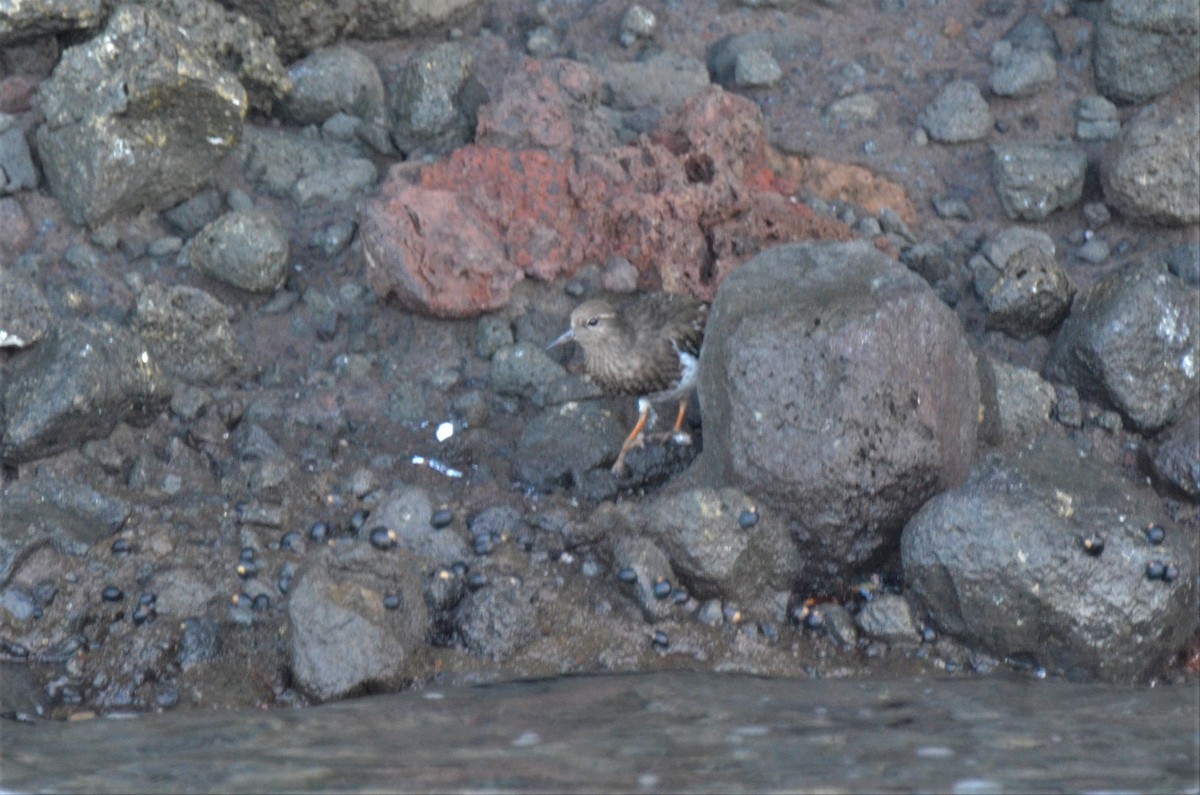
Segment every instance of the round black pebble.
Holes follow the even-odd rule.
[[[253,547],[246,546],[242,548],[239,558],[242,562],[249,561],[253,561],[255,558],[255,551]]]
[[[1080,542],[1082,549],[1089,555],[1093,557],[1099,557],[1105,549],[1105,541],[1097,535],[1094,534],[1083,537]]]
[[[467,586],[472,591],[476,591],[486,586],[488,582],[486,575],[481,572],[473,572],[468,575],[467,580]]]
[[[682,605],[686,603],[690,597],[688,591],[683,588],[676,588],[672,590],[671,595],[672,601],[677,605]]]
[[[664,650],[669,648],[670,644],[669,638],[666,632],[662,630],[656,630],[653,637],[653,645],[660,650]]]
[[[280,548],[289,551],[298,551],[302,543],[302,539],[299,532],[294,530],[284,533],[279,542]]]
[[[1178,568],[1174,564],[1169,564],[1164,567],[1161,578],[1164,582],[1169,583],[1174,581],[1178,578],[1179,574]]]
[[[360,509],[351,516],[350,523],[350,528],[352,532],[356,534],[361,531],[370,513],[364,509]]]
[[[390,528],[380,526],[373,529],[370,534],[370,541],[373,546],[381,550],[389,550],[396,547],[398,538],[396,532]]]
[[[753,527],[758,523],[759,517],[757,509],[753,508],[747,508],[740,513],[738,521],[739,525],[742,529],[748,529]]]
[[[927,643],[933,643],[937,638],[937,632],[931,626],[923,626],[921,629],[921,634],[922,642]]]
[[[658,579],[653,586],[653,593],[656,599],[662,600],[670,596],[672,589],[671,583],[665,579]]]
[[[258,594],[253,599],[251,603],[252,610],[257,611],[265,611],[270,609],[270,598],[265,594]]]
[[[401,597],[397,594],[385,594],[383,598],[383,604],[386,610],[397,610],[401,605]]]
[[[460,560],[456,560],[451,564],[450,569],[453,574],[458,577],[462,577],[466,575],[471,567],[465,562]]]
[[[430,525],[436,529],[441,529],[450,525],[454,519],[454,515],[452,511],[446,508],[435,510],[430,519]]]
[[[244,580],[256,577],[259,571],[257,565],[253,560],[240,562],[236,568],[237,575]]]
[[[1166,569],[1165,564],[1160,560],[1153,560],[1146,565],[1145,575],[1147,579],[1154,580],[1163,579]]]
[[[474,551],[476,555],[483,556],[490,555],[493,549],[493,545],[490,535],[484,534],[475,537],[474,542]]]
[[[143,604],[139,604],[135,609],[132,615],[132,619],[135,625],[141,625],[153,621],[157,615],[153,607]]]
[[[111,551],[113,555],[120,556],[125,556],[131,553],[133,547],[127,538],[119,538],[114,540],[111,546]]]
[[[156,604],[157,598],[156,594],[153,592],[145,592],[140,595],[139,600],[139,604],[149,606]]]
[[[1166,533],[1163,527],[1159,525],[1151,525],[1145,528],[1144,533],[1148,542],[1152,545],[1159,546],[1164,542]]]
[[[124,595],[121,589],[116,586],[110,585],[103,589],[101,596],[104,601],[109,602],[117,602],[123,600]]]
[[[636,583],[638,578],[636,571],[633,567],[624,567],[617,571],[617,577],[619,581],[629,584]]]
[[[324,543],[329,537],[330,532],[328,523],[324,521],[318,521],[312,525],[309,531],[309,535],[312,540],[317,543]]]

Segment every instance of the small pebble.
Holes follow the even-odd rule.
[[[315,542],[319,544],[327,541],[330,533],[328,523],[324,521],[318,521],[311,526],[309,533],[310,538]]]
[[[153,607],[143,604],[139,604],[132,613],[132,620],[135,625],[140,626],[145,623],[151,622],[158,616]]]
[[[486,586],[488,582],[486,575],[482,572],[471,572],[467,578],[467,585],[470,591],[476,591]]]
[[[758,523],[759,515],[756,508],[746,508],[739,514],[739,526],[743,529],[748,529],[753,527]]]
[[[689,600],[690,596],[687,590],[683,588],[674,588],[671,593],[671,597],[674,604],[679,605],[683,605]]]
[[[1159,525],[1149,525],[1144,531],[1147,541],[1152,545],[1157,546],[1161,545],[1165,539],[1165,529]]]
[[[153,592],[145,592],[139,596],[139,604],[147,606],[152,606],[156,604],[157,598],[156,594]]]
[[[399,608],[401,604],[401,599],[399,595],[394,593],[392,594],[385,594],[383,598],[383,606],[388,610],[394,610]]]
[[[1178,578],[1179,574],[1178,568],[1174,564],[1169,564],[1164,567],[1161,578],[1165,583],[1169,583],[1173,582]]]
[[[655,598],[661,600],[670,596],[672,589],[671,583],[665,579],[660,579],[655,581],[653,588],[653,593]]]
[[[124,595],[121,589],[116,586],[112,586],[110,585],[103,589],[101,596],[104,601],[109,602],[117,602],[122,600]]]
[[[300,533],[293,530],[285,533],[281,538],[279,543],[281,549],[292,551],[297,551],[301,548],[302,540]]]
[[[636,583],[638,578],[635,568],[626,566],[617,571],[617,577],[620,582],[629,584]]]
[[[441,529],[451,524],[454,519],[454,515],[452,511],[446,508],[442,508],[433,512],[430,521],[431,526],[437,529]]]
[[[1089,555],[1093,557],[1099,557],[1105,549],[1105,543],[1103,539],[1096,535],[1092,534],[1081,539],[1081,545],[1084,551]]]
[[[1157,559],[1148,563],[1146,567],[1145,574],[1146,578],[1152,580],[1163,579],[1166,567],[1162,561]]]
[[[715,598],[707,601],[703,604],[698,612],[697,617],[702,623],[711,626],[716,626],[723,623],[723,612],[721,602]]]
[[[350,528],[352,532],[356,534],[360,532],[365,524],[369,515],[368,511],[360,509],[351,516],[350,523]]]
[[[255,551],[253,547],[245,546],[241,551],[239,558],[242,561],[253,561],[255,557]]]
[[[265,594],[260,593],[253,597],[251,604],[251,609],[260,612],[269,610],[270,606],[270,598]]]
[[[257,576],[259,570],[255,562],[251,560],[241,562],[236,568],[237,575],[244,580],[253,578]]]
[[[474,542],[474,551],[476,555],[482,556],[486,556],[491,554],[493,550],[493,546],[491,538],[489,534],[484,534],[475,537]]]
[[[112,543],[111,550],[112,554],[116,556],[125,556],[131,553],[133,547],[127,538],[118,538]]]
[[[666,632],[662,630],[656,630],[653,637],[653,645],[660,650],[667,650],[670,646],[669,638]]]
[[[370,534],[370,543],[376,548],[382,550],[389,550],[397,546],[398,538],[397,533],[392,529],[384,526],[380,526],[373,529]]]
[[[465,561],[457,560],[450,565],[450,570],[456,577],[464,577],[468,572],[470,567]]]
[[[936,630],[932,627],[926,625],[921,628],[921,638],[923,643],[933,643],[938,638]]]
[[[290,589],[292,581],[293,575],[286,571],[280,573],[277,584],[278,589],[280,593],[286,595]]]

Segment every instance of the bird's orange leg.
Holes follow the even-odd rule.
[[[611,470],[619,476],[624,476],[625,472],[624,460],[627,452],[631,449],[640,446],[642,442],[641,435],[647,423],[651,409],[651,405],[647,402],[641,405],[641,409],[637,423],[623,444],[616,461]]]

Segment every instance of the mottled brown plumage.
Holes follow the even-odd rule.
[[[673,432],[679,433],[686,411],[687,403],[696,381],[698,360],[709,307],[695,299],[670,293],[642,294],[619,307],[601,299],[584,302],[571,313],[569,330],[552,343],[550,348],[574,339],[584,350],[586,372],[602,389],[611,394],[638,396],[640,420],[623,445],[612,470],[622,475],[626,452],[641,443],[641,436],[654,402],[678,401],[680,406]]]

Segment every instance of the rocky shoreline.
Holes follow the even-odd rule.
[[[152,0],[126,5],[80,3],[74,17],[31,2],[0,21],[0,611],[5,716],[66,718],[127,711],[306,704],[417,687],[574,673],[681,669],[807,678],[1016,670],[1105,682],[1196,682],[1200,643],[1196,614],[1200,544],[1200,20],[1187,2],[1014,2],[537,3],[480,1],[326,4],[321,23],[234,2]],[[634,405],[601,396],[571,352],[545,352],[581,300],[648,290],[682,291],[712,302],[691,445],[651,444],[630,454],[628,479],[609,472]]]

